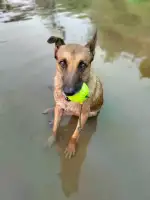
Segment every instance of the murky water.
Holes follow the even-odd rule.
[[[19,16],[20,11],[26,17],[14,19],[12,23],[2,23],[11,16],[12,9],[8,12],[3,12],[5,8],[1,9],[0,38],[0,200],[35,200],[62,199],[81,200],[85,199],[116,200],[150,200],[150,194],[150,117],[150,57],[149,53],[150,39],[149,11],[150,5],[149,1],[137,2],[119,0],[91,1],[86,0],[82,1],[74,0],[75,1],[60,0],[56,2],[48,0],[37,0],[36,4],[26,4],[26,8],[22,9],[23,5],[16,6],[12,10]],[[48,123],[49,117],[42,116],[41,112],[47,107],[54,104],[51,90],[47,89],[49,85],[53,85],[53,76],[55,72],[55,61],[53,57],[53,46],[45,43],[50,35],[60,35],[65,37],[66,42],[76,42],[84,44],[91,37],[92,22],[97,23],[99,39],[93,67],[101,79],[104,85],[104,95],[105,103],[99,116],[89,120],[81,136],[77,156],[71,160],[64,159],[63,150],[76,125],[76,118],[66,119],[62,122],[60,133],[61,137],[57,146],[51,149],[45,149],[44,145],[51,131]]]

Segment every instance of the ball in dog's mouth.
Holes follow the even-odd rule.
[[[77,83],[73,86],[64,85],[63,89],[63,93],[67,96],[72,96],[79,92],[81,90],[83,83],[84,82],[81,82]]]
[[[83,102],[84,104],[85,99],[86,101],[88,97],[89,99],[89,88],[87,84],[86,83],[82,83],[82,87],[81,88],[78,92],[73,95],[64,95],[66,96],[66,100],[82,104]]]

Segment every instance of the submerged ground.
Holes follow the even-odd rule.
[[[57,200],[62,199],[81,200],[85,199],[102,200],[150,200],[150,124],[150,85],[149,38],[148,14],[146,14],[149,4],[144,7],[145,4],[133,5],[129,15],[127,5],[116,1],[116,4],[111,4],[111,1],[106,1],[100,6],[105,15],[98,15],[95,2],[90,6],[88,1],[84,1],[85,5],[76,6],[78,1],[71,5],[66,1],[52,3],[48,1],[38,1],[31,8],[24,12],[32,19],[24,20],[18,19],[10,23],[3,23],[5,16],[1,12],[0,35],[0,200],[47,200],[52,199]],[[44,109],[53,104],[52,92],[47,88],[53,84],[53,76],[55,72],[55,61],[53,57],[53,46],[47,44],[46,41],[50,35],[64,35],[67,42],[85,43],[91,35],[91,22],[88,15],[93,17],[93,21],[97,23],[99,34],[99,42],[93,67],[95,71],[100,77],[104,85],[104,106],[98,118],[89,120],[80,140],[77,156],[69,161],[64,159],[63,150],[76,124],[76,118],[66,119],[62,122],[60,133],[63,140],[59,142],[57,146],[51,149],[45,149],[44,145],[51,132],[48,122],[49,118],[40,114]],[[138,27],[134,24],[138,20]],[[110,8],[112,12],[108,12]]]

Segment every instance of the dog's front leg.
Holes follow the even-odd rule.
[[[56,105],[54,109],[54,119],[53,128],[52,135],[49,137],[48,142],[48,146],[50,146],[51,147],[56,140],[57,131],[60,124],[61,119],[63,115],[63,110],[60,106]]]
[[[82,112],[81,114],[81,118],[78,120],[77,126],[72,136],[71,137],[71,138],[67,147],[67,149],[66,147],[64,154],[65,152],[65,157],[70,159],[71,157],[75,155],[76,151],[77,142],[79,138],[81,130],[82,130],[89,116],[89,112]],[[81,128],[80,126],[80,122],[79,120],[81,120]]]

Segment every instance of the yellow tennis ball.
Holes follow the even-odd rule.
[[[72,96],[67,96],[70,101],[82,104],[89,96],[89,89],[86,83],[84,83],[83,82],[82,87],[79,92]]]

